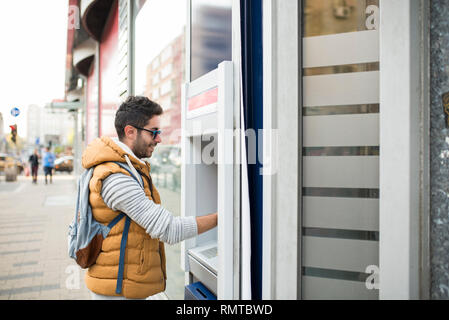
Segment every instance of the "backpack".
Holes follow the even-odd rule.
[[[89,183],[93,174],[94,166],[82,173],[78,180],[76,209],[74,218],[69,226],[68,239],[68,253],[70,257],[74,259],[81,268],[87,268],[95,264],[97,258],[101,251],[103,241],[108,235],[112,228],[122,219],[126,217],[124,230],[122,236],[120,248],[119,266],[117,280],[116,293],[120,295],[122,288],[125,252],[128,234],[131,219],[122,212],[112,221],[106,226],[95,220],[92,213],[92,209],[89,203]],[[132,177],[142,186],[144,184],[138,181],[127,165],[123,163],[114,162],[129,172]]]

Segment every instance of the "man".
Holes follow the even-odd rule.
[[[37,184],[37,178],[39,163],[39,158],[38,149],[35,149],[33,154],[29,157],[29,161],[31,166],[32,179],[32,183]]]
[[[45,149],[45,152],[43,160],[44,171],[45,177],[45,184],[47,184],[47,175],[50,175],[50,183],[52,183],[52,174],[54,166],[55,156],[50,150],[47,146]]]
[[[86,274],[85,281],[93,299],[108,299],[117,298],[143,299],[165,290],[166,273],[164,243],[173,244],[198,235],[217,226],[217,213],[199,217],[175,217],[160,205],[160,196],[150,177],[150,164],[140,159],[150,157],[161,140],[159,127],[163,110],[158,104],[144,97],[129,97],[116,112],[115,123],[118,139],[103,137],[95,139],[86,149],[82,157],[83,168],[95,167],[89,186],[90,190],[90,202],[94,218],[104,224],[108,224],[122,211],[132,220],[129,230],[125,256],[125,263],[121,295],[116,293],[116,288],[121,240],[125,222],[125,218],[114,226],[108,236],[102,243],[101,252],[94,265],[89,268]],[[143,187],[124,169],[114,162],[121,162],[127,164],[138,180],[143,182]]]

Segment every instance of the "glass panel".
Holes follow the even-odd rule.
[[[135,0],[135,7],[138,12],[135,21],[135,95],[143,95],[159,103],[165,111],[161,120],[162,142],[156,149],[149,161],[151,165],[151,173],[153,181],[161,196],[162,205],[176,216],[180,215],[180,164],[181,154],[180,150],[181,116],[181,86],[185,81],[184,75],[185,65],[185,31],[187,12],[186,1],[172,0]],[[180,267],[180,243],[172,246],[165,245],[167,264],[167,286],[165,292],[170,299],[184,299],[184,273]]]
[[[379,0],[303,0],[304,23],[303,26],[303,36],[308,37],[358,31],[378,29],[379,19]]]
[[[192,6],[191,12],[192,14],[191,37],[191,79],[192,81],[217,68],[218,64],[224,61],[232,61],[232,0],[191,0]]]
[[[377,280],[379,275],[372,276],[373,270],[378,270],[379,222],[379,66],[379,44],[378,40],[379,0],[303,0],[303,95],[303,144],[302,237],[302,299],[378,299]]]

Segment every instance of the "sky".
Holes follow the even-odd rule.
[[[26,137],[26,112],[28,105],[35,104],[42,106],[54,99],[64,99],[65,67],[68,14],[68,0],[8,0],[1,2],[2,6],[0,12],[0,38],[2,45],[0,51],[0,111],[3,116],[5,134],[10,132],[9,125],[17,123],[19,136]],[[13,107],[19,107],[20,115],[15,119],[10,112]]]
[[[152,0],[146,2],[144,6],[139,13],[136,19],[136,66],[135,70],[136,74],[136,94],[143,94],[146,80],[146,67],[161,51],[164,48],[172,42],[175,38],[181,34],[186,23],[187,15],[186,1],[172,0]],[[162,28],[165,32],[159,32]]]

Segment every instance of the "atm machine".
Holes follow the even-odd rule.
[[[234,286],[233,263],[233,240],[234,236],[233,209],[233,153],[233,62],[225,61],[218,65],[218,68],[183,86],[182,99],[182,127],[181,212],[182,216],[201,216],[211,213],[218,212],[218,227],[211,230],[195,238],[184,241],[181,248],[181,266],[186,273],[186,285],[199,283],[205,287],[219,299],[233,299]]]

